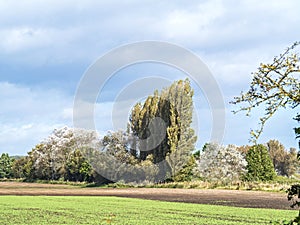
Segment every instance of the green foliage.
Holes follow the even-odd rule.
[[[187,181],[191,181],[194,177],[194,170],[196,166],[196,160],[194,156],[192,155],[185,166],[174,176],[173,181],[178,182]]]
[[[201,154],[200,150],[198,150],[194,152],[193,155],[196,160],[200,159],[200,154]]]
[[[246,155],[247,167],[247,173],[245,176],[245,180],[252,181],[264,181],[273,180],[276,176],[276,175],[273,164],[269,155],[266,147],[260,144],[259,145],[255,145],[250,148]]]
[[[205,143],[202,148],[202,152],[205,152],[207,148],[208,148],[211,143]]]
[[[29,176],[27,175],[31,173],[27,171],[26,170],[27,166],[26,165],[28,162],[28,157],[21,157],[21,158],[14,160],[13,165],[12,163],[13,177],[16,178],[25,178]]]
[[[211,205],[171,202],[114,197],[94,197],[58,196],[54,197],[46,196],[0,196],[0,224],[97,224],[141,224],[150,225],[154,224],[158,225],[169,224],[200,224],[213,225],[217,224],[228,225],[245,225],[268,224],[272,221],[278,220],[281,218],[288,218],[294,216],[294,211],[288,210],[259,209],[231,207]]]
[[[65,180],[74,181],[81,181],[79,182],[86,181],[92,181],[93,179],[93,171],[92,167],[88,162],[83,155],[80,150],[76,149],[73,153],[70,154],[66,164],[66,175]]]
[[[13,159],[11,159],[7,153],[2,153],[0,159],[0,178],[9,178],[13,177],[13,171],[12,169]]]
[[[296,42],[284,52],[278,57],[275,56],[272,63],[261,63],[257,72],[253,73],[253,77],[250,88],[246,93],[242,92],[240,96],[234,98],[234,101],[230,102],[233,104],[242,104],[239,110],[234,112],[246,111],[246,115],[249,115],[254,108],[262,106],[265,111],[264,116],[260,118],[260,124],[258,129],[254,131],[252,129],[251,134],[255,142],[263,131],[264,126],[267,120],[271,118],[280,108],[290,107],[294,109],[300,105],[300,80],[299,76],[300,68],[300,61],[298,53],[293,51],[300,45],[300,42]]]

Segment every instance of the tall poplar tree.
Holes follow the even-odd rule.
[[[153,95],[148,97],[143,104],[141,103],[137,103],[132,110],[129,121],[130,128],[133,135],[131,152],[137,156],[141,160],[145,160],[149,155],[153,155],[153,162],[158,163],[166,160],[171,169],[171,176],[174,176],[187,162],[193,150],[196,139],[194,131],[191,127],[192,119],[193,102],[192,98],[194,94],[188,79],[174,82],[171,86],[162,90],[161,93],[155,91]],[[156,121],[151,124],[154,120]]]

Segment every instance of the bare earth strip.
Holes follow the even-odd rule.
[[[0,195],[27,195],[38,196],[42,195],[51,196],[111,196],[126,197],[146,199],[167,201],[176,202],[181,202],[205,204],[221,205],[241,207],[260,208],[285,209],[291,209],[285,193],[277,193],[254,191],[222,190],[215,189],[211,190],[203,189],[178,189],[156,188],[126,188],[122,189],[104,188],[82,188],[73,186],[65,185],[38,184],[34,183],[0,182]]]

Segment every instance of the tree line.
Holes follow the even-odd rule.
[[[196,180],[215,181],[227,183],[234,181],[266,181],[275,179],[277,175],[291,177],[299,172],[299,165],[296,148],[291,148],[288,152],[278,140],[271,140],[266,145],[241,146],[230,145],[225,146],[215,143],[206,143],[202,150],[192,152],[189,159],[174,177],[167,179],[174,181],[185,181]],[[42,144],[37,145],[27,156],[15,158],[10,156],[6,153],[2,153],[0,160],[0,178],[21,178],[28,181],[43,180],[80,181],[107,183],[112,181],[105,178],[91,163],[83,153],[84,149],[77,148],[71,144],[74,133],[73,129],[65,128],[54,131],[52,135]],[[120,138],[124,138],[124,133],[120,132],[107,134],[102,140],[106,146],[109,144],[108,151],[120,160],[123,160],[124,165],[134,165],[133,170],[144,169],[146,176],[143,178],[151,182],[152,173],[159,173],[158,169],[153,162],[152,156],[140,161],[132,156],[128,151],[124,149],[124,145],[120,145]],[[64,140],[64,145],[58,142],[53,149],[53,143],[48,142],[55,136],[58,139]],[[101,167],[106,166],[109,161],[98,163]],[[110,166],[109,169],[116,169],[110,173],[118,173],[118,168],[114,168]],[[81,135],[86,132],[80,131]],[[85,134],[83,138],[88,138]],[[134,171],[130,171],[132,176]],[[51,151],[55,151],[54,155]]]

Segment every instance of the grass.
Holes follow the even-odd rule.
[[[294,218],[298,212],[289,210],[255,209],[195,204],[183,203],[176,203],[136,199],[112,197],[60,197],[40,196],[36,197],[30,196],[0,196],[0,224],[145,224],[208,224],[220,224],[224,225],[233,224],[270,224],[271,221]]]
[[[256,181],[249,182],[239,181],[226,183],[222,182],[211,182],[198,180],[192,181],[176,182],[160,183],[156,184],[150,183],[145,183],[141,184],[131,183],[125,184],[121,182],[114,183],[102,186],[102,188],[110,187],[115,188],[130,188],[134,187],[147,188],[172,188],[195,189],[215,189],[238,190],[251,190],[256,191],[279,192],[285,192],[293,184],[299,183],[299,180],[294,180],[286,178],[287,179],[283,179],[277,180],[264,182],[260,181],[254,182]]]
[[[239,190],[267,191],[270,192],[285,192],[291,185],[300,183],[299,176],[293,179],[281,176],[277,176],[275,180],[271,181],[261,182],[263,181],[256,181],[248,182],[242,181],[224,182],[226,183],[220,181],[216,182],[211,182],[198,180],[178,182],[171,182],[161,183],[155,184],[147,182],[139,184],[137,183],[128,183],[126,184],[122,182],[113,183],[105,185],[100,186],[94,183],[77,182],[61,181],[49,180],[51,181],[39,180],[34,181],[34,183],[47,184],[53,184],[68,185],[69,188],[77,187],[80,188],[90,187],[109,188],[164,188],[172,188],[195,189],[216,189]],[[22,179],[0,179],[0,182],[9,182],[7,181],[16,182],[22,182]]]
[[[0,178],[0,182],[12,182],[29,183],[47,184],[68,185],[71,186],[85,187],[87,186],[96,185],[93,183],[81,182],[57,180],[35,180],[29,181],[22,178],[17,178],[19,179],[13,178]]]

